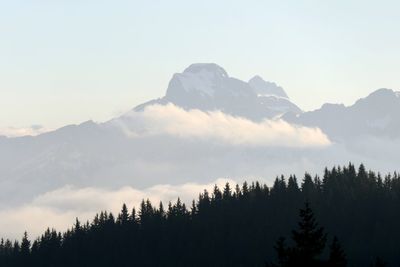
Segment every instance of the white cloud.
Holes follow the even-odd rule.
[[[33,125],[29,127],[23,127],[19,128],[15,127],[0,127],[0,136],[12,137],[31,136],[36,136],[43,133],[50,131],[52,130],[39,125]]]
[[[161,135],[165,134],[182,138],[212,139],[232,145],[263,146],[306,147],[317,147],[331,145],[328,137],[319,129],[292,125],[282,120],[264,120],[258,123],[244,118],[230,116],[219,111],[205,112],[198,110],[191,110],[187,111],[171,104],[163,106],[159,105],[148,106],[143,112],[132,112],[117,121],[126,133],[132,137],[151,135]]]
[[[125,187],[115,190],[104,189],[91,187],[85,188],[75,188],[71,186],[66,186],[61,188],[41,195],[37,197],[31,202],[21,206],[0,210],[0,237],[21,239],[20,238],[25,230],[34,238],[42,234],[47,227],[54,228],[58,230],[65,230],[73,225],[77,216],[81,221],[92,220],[95,214],[103,210],[111,211],[115,214],[119,212],[123,203],[126,203],[130,209],[133,207],[138,208],[142,199],[150,199],[154,205],[158,206],[159,202],[163,201],[165,208],[168,201],[175,202],[179,196],[189,206],[192,200],[197,198],[199,193],[203,192],[204,189],[211,191],[216,183],[222,189],[226,182],[229,182],[233,188],[236,183],[235,181],[222,178],[208,184],[189,183],[178,185],[158,185],[145,189],[141,190],[130,187]]]

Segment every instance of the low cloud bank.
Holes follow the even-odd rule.
[[[82,221],[92,220],[95,214],[103,210],[111,211],[115,214],[119,212],[123,203],[126,203],[131,210],[134,207],[138,210],[140,203],[142,199],[150,199],[153,204],[158,207],[160,200],[166,205],[169,201],[175,202],[179,196],[188,206],[193,199],[197,199],[198,195],[206,189],[211,191],[216,183],[221,189],[228,182],[234,187],[236,183],[234,180],[220,178],[209,184],[188,183],[180,185],[158,185],[142,190],[136,189],[132,187],[125,187],[115,190],[111,190],[91,187],[83,188],[75,188],[71,186],[66,186],[61,188],[41,195],[37,197],[31,202],[21,206],[0,210],[0,237],[15,239],[20,239],[24,231],[28,231],[30,237],[35,238],[42,234],[47,227],[54,228],[59,231],[63,231],[71,227],[77,217]]]
[[[19,128],[13,127],[0,127],[0,136],[13,137],[32,136],[36,136],[46,132],[48,132],[52,129],[48,129],[40,125],[33,125],[29,127],[23,127]]]
[[[265,120],[258,123],[244,118],[236,117],[231,116],[219,111],[205,112],[198,110],[190,110],[188,111],[171,104],[163,106],[159,105],[148,106],[143,112],[132,112],[115,121],[121,126],[125,133],[131,137],[136,137],[162,135],[169,135],[181,138],[194,138],[210,140],[214,140],[232,145],[259,146],[308,147],[323,147],[331,144],[327,136],[319,129],[292,125],[282,120]]]

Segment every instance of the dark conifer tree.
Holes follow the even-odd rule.
[[[301,220],[298,225],[300,229],[292,231],[292,238],[296,245],[293,251],[295,260],[299,263],[304,264],[303,266],[312,266],[316,264],[319,260],[318,256],[321,254],[325,247],[327,239],[327,235],[324,233],[324,229],[317,224],[312,211],[308,202],[306,202],[304,208],[300,210],[300,216]]]
[[[31,242],[29,241],[27,232],[25,231],[22,239],[20,251],[21,257],[24,261],[25,262],[27,262],[27,258],[28,259],[30,254],[30,250]]]
[[[347,265],[347,261],[346,256],[344,251],[340,245],[338,240],[336,236],[335,236],[330,247],[330,253],[329,260],[328,262],[330,267],[346,267]]]
[[[293,247],[286,248],[283,238],[278,239],[275,249],[277,254],[278,262],[275,266],[284,267],[293,267],[300,266],[317,267],[324,266],[325,262],[320,257],[325,247],[327,236],[324,232],[323,228],[318,226],[308,202],[306,202],[304,208],[300,210],[300,220],[298,224],[298,230],[292,230],[292,238],[295,244]]]
[[[303,196],[303,198],[304,196],[306,201],[314,201],[314,200],[316,196],[316,186],[310,174],[306,173],[302,182],[301,188]]]
[[[280,267],[284,267],[289,266],[290,262],[290,260],[291,250],[286,246],[284,237],[280,237],[282,238],[279,238],[275,246],[274,247],[275,250],[277,255],[277,265],[273,264],[269,265],[266,266],[269,266],[274,267],[272,266]]]
[[[229,200],[232,194],[232,191],[230,187],[229,183],[226,183],[223,191],[223,199],[228,200]]]
[[[129,214],[126,204],[124,203],[122,207],[121,211],[117,218],[117,223],[122,225],[126,225],[128,223],[129,219]]]

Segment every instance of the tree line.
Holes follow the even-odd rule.
[[[77,218],[72,228],[63,233],[48,228],[39,238],[31,240],[26,232],[21,241],[0,240],[0,266],[150,266],[298,266],[302,262],[308,266],[400,266],[400,176],[396,173],[382,176],[360,165],[357,169],[351,163],[346,166],[326,169],[322,177],[307,174],[299,181],[296,176],[277,177],[272,187],[256,182],[233,186],[226,184],[222,189],[215,186],[211,193],[205,190],[188,208],[180,199],[173,203],[155,205],[148,200],[143,200],[138,209],[129,210],[125,203],[118,215],[104,211],[97,214],[91,222],[80,222]],[[291,241],[281,238],[292,235]]]

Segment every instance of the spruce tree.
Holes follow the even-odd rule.
[[[120,214],[118,215],[117,222],[118,224],[125,225],[128,223],[129,219],[129,214],[126,204],[124,203],[121,210]]]
[[[346,256],[341,246],[340,245],[338,240],[336,236],[335,236],[330,247],[329,265],[331,267],[346,267],[347,265],[347,261]]]
[[[24,256],[28,256],[30,252],[30,245],[31,243],[28,238],[27,232],[25,231],[22,239],[21,246],[21,254]]]
[[[327,238],[323,228],[318,226],[308,202],[306,202],[304,208],[300,210],[300,215],[299,230],[292,230],[292,238],[295,244],[295,246],[287,248],[284,243],[284,237],[279,239],[275,247],[278,259],[278,264],[271,266],[286,267],[296,267],[301,266],[314,267],[325,266],[323,262],[319,257],[324,250]]]
[[[278,264],[277,266],[283,267],[288,266],[290,251],[286,246],[285,242],[285,238],[281,237],[282,238],[279,238],[274,248],[277,254],[277,258]],[[273,264],[272,266],[274,266]]]
[[[28,238],[27,232],[25,231],[21,242],[20,251],[20,262],[22,266],[28,266],[29,262],[30,252],[31,247],[31,243]]]
[[[309,266],[313,266],[318,260],[318,256],[323,252],[327,240],[327,236],[324,232],[324,229],[317,224],[312,211],[308,202],[305,202],[305,208],[300,210],[300,216],[301,220],[298,224],[299,228],[300,229],[292,231],[292,238],[296,245],[294,249],[294,257],[296,261]]]

